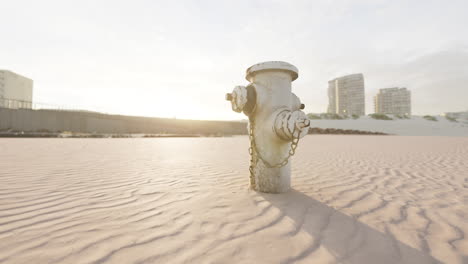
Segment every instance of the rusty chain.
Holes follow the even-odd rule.
[[[249,153],[251,157],[249,169],[250,173],[250,183],[253,188],[257,187],[256,186],[254,170],[256,164],[259,159],[264,163],[266,167],[271,168],[279,168],[283,167],[288,164],[290,158],[294,155],[299,142],[300,133],[295,126],[292,135],[291,146],[289,151],[287,157],[284,158],[282,162],[273,165],[264,159],[259,151],[258,151],[255,140],[254,129],[255,123],[253,118],[249,117],[249,138],[250,142]]]

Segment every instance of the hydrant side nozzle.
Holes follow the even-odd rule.
[[[301,104],[300,107],[301,110],[305,109],[305,104]]]
[[[249,98],[248,95],[248,89],[244,86],[236,86],[231,93],[227,93],[225,97],[225,99],[231,103],[232,110],[239,113],[243,111],[246,107],[248,103]]]
[[[290,141],[294,139],[294,136],[298,136],[298,138],[302,138],[306,135],[308,131],[308,127],[310,126],[310,121],[305,114],[305,113],[299,110],[293,111],[287,110],[283,111],[276,115],[274,131],[275,131],[277,136],[283,140]]]

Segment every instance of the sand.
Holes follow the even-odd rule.
[[[414,116],[410,119],[380,120],[376,120],[367,116],[363,116],[358,119],[332,120],[311,120],[311,126],[314,127],[324,128],[347,129],[367,131],[380,132],[394,135],[411,136],[468,136],[468,120],[461,120],[458,122],[452,122],[441,116],[434,116],[439,121],[429,121],[420,116]]]
[[[468,137],[337,136],[307,136],[301,141],[293,163],[293,191],[279,195],[256,193],[247,189],[248,170],[247,136],[228,138],[89,139],[0,139],[0,263],[383,263],[468,263]]]

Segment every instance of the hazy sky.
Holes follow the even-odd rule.
[[[38,1],[0,0],[0,69],[7,69],[34,79],[34,100],[92,110],[125,114],[199,119],[242,119],[243,115],[232,112],[229,103],[224,100],[224,94],[231,91],[235,85],[246,85],[245,69],[255,63],[272,60],[285,60],[299,68],[299,78],[293,84],[293,90],[306,105],[306,112],[325,112],[328,103],[326,81],[341,75],[362,72],[365,78],[366,92],[366,113],[373,112],[373,97],[379,88],[402,86],[412,90],[413,114],[437,114],[447,111],[468,110],[468,1],[380,1],[376,0],[320,1],[256,1],[252,0],[218,1],[149,1],[44,0]]]

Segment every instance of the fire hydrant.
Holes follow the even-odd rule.
[[[310,121],[301,109],[305,107],[297,96],[291,92],[291,82],[298,78],[298,69],[289,63],[278,61],[272,61],[252,65],[246,72],[246,78],[250,83],[246,86],[236,86],[232,93],[226,94],[226,100],[231,102],[233,111],[242,112],[249,117],[248,131],[250,142],[249,152],[251,157],[250,164],[250,187],[257,191],[269,193],[280,193],[288,191],[290,187],[291,164],[290,159],[295,153],[299,140],[309,132]]]

